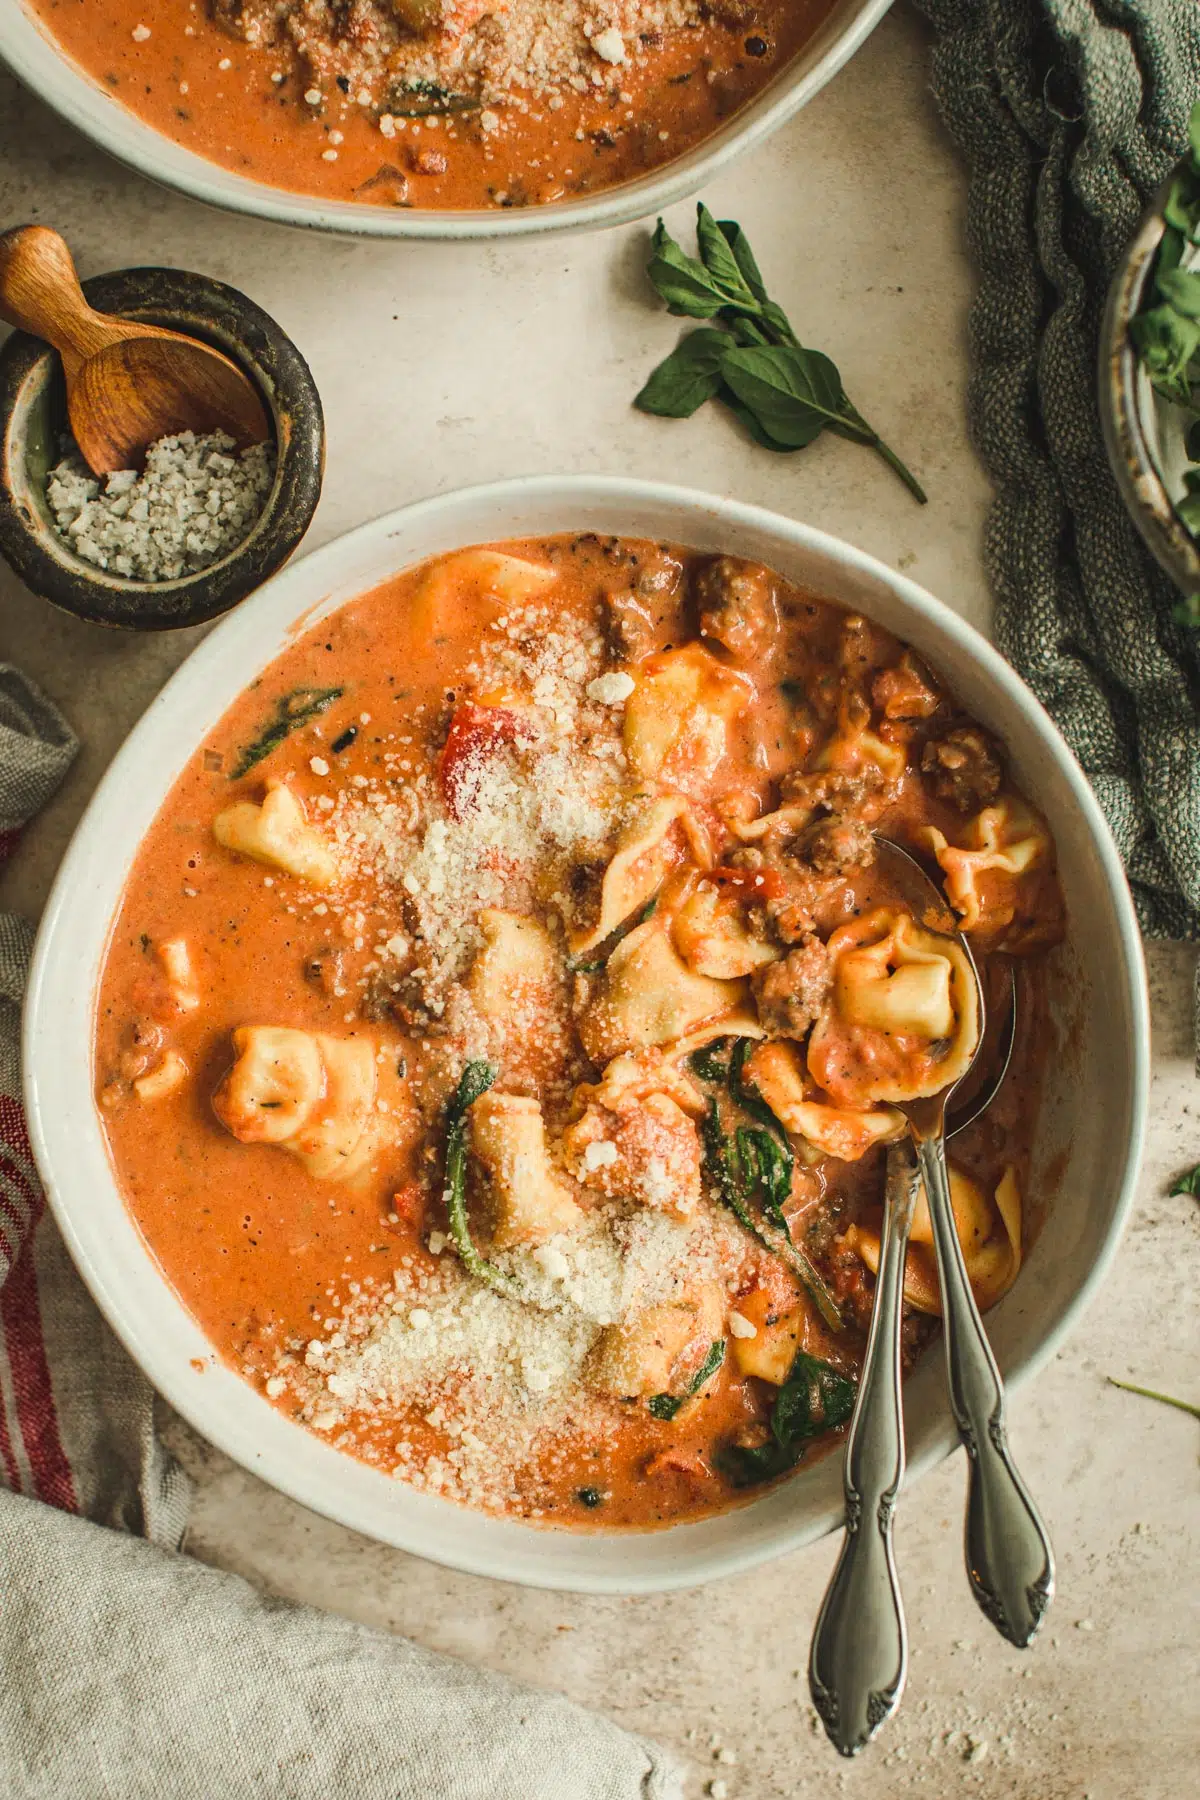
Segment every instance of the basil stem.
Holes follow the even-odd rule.
[[[1124,1391],[1156,1401],[1189,1414],[1196,1419],[1200,1419],[1200,1406],[1148,1388],[1120,1380],[1110,1376],[1106,1378],[1111,1385]]]

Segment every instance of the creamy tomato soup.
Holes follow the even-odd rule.
[[[928,857],[973,945],[1000,1024],[1015,969],[1023,998],[1012,1070],[991,1107],[950,1145],[956,1218],[977,1300],[990,1306],[1017,1277],[1030,1228],[1026,1193],[1037,1097],[1044,952],[1062,934],[1053,845],[1043,820],[1011,783],[1002,747],[963,713],[934,672],[882,630],[754,565],[666,545],[583,535],[468,549],[399,575],[300,637],[224,717],[176,783],[132,868],[102,973],[96,1044],[97,1096],[121,1190],[162,1270],[222,1356],[288,1414],[345,1451],[403,1480],[480,1508],[563,1525],[650,1526],[721,1510],[829,1446],[849,1418],[872,1297],[887,1160],[905,1134],[897,1102],[941,1088],[972,1058],[979,1032],[975,988],[958,944],[908,912],[876,844],[886,834]],[[906,1283],[905,1359],[934,1331],[940,1298],[926,1210],[920,1201]]]
[[[189,149],[231,170],[289,191],[374,205],[437,208],[514,207],[594,192],[638,176],[690,150],[773,78],[831,12],[833,0],[438,0],[158,0],[26,0],[70,58],[147,123]]]

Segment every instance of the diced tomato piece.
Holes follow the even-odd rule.
[[[754,870],[727,866],[719,866],[702,874],[702,879],[713,883],[748,902],[764,903],[782,898],[787,894],[787,884],[783,876],[777,871],[769,869]]]
[[[507,708],[482,706],[472,702],[464,702],[455,708],[439,762],[439,778],[447,807],[453,817],[459,819],[469,807],[471,791],[487,762],[521,741],[528,733],[527,722],[516,712]]]
[[[389,1212],[395,1214],[399,1225],[418,1232],[424,1224],[426,1209],[426,1197],[424,1189],[417,1182],[409,1182],[393,1193]]]

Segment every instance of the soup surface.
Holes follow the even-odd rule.
[[[214,163],[282,189],[343,201],[426,208],[513,207],[595,192],[640,175],[690,150],[774,77],[832,9],[833,0],[444,0],[158,0],[27,0],[70,58],[154,128]]]
[[[584,536],[469,549],[401,574],[300,636],[225,716],[174,786],[132,869],[102,973],[96,1044],[97,1095],[122,1193],[165,1274],[221,1355],[287,1413],[344,1450],[413,1484],[485,1509],[568,1525],[649,1526],[718,1511],[831,1443],[850,1412],[871,1301],[886,1168],[906,1179],[900,1099],[939,1090],[970,1059],[979,1035],[975,988],[958,944],[909,911],[877,832],[914,847],[939,865],[1001,1025],[1014,968],[1023,992],[1013,1067],[992,1106],[951,1144],[956,1219],[976,1296],[989,1306],[1015,1279],[1030,1229],[1023,1204],[1036,1111],[1044,952],[1062,933],[1053,846],[1043,821],[1009,783],[1002,748],[963,715],[934,673],[885,632],[754,565],[661,544]],[[906,1280],[905,1358],[934,1330],[939,1298],[927,1214],[920,1200]]]

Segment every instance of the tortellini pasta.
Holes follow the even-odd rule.
[[[745,909],[710,882],[699,882],[674,915],[672,926],[673,943],[685,962],[695,973],[720,979],[735,979],[751,975],[754,971],[781,957],[779,946],[751,929]]]
[[[621,1052],[670,1044],[703,1023],[732,1011],[747,998],[745,982],[722,980],[694,973],[675,950],[662,906],[654,915],[627,935],[610,955],[594,997],[589,998],[578,1027],[585,1048],[594,1061],[604,1063]]]
[[[555,568],[483,546],[441,558],[431,564],[413,601],[408,627],[416,642],[429,641],[449,612],[469,610],[479,618],[481,625],[512,607],[522,606],[545,594],[560,578]]]
[[[1006,1167],[990,1204],[978,1184],[952,1164],[949,1171],[951,1199],[956,1228],[973,1294],[981,1310],[991,1306],[1009,1289],[1019,1272],[1022,1259],[1022,1199],[1015,1167]],[[905,1272],[904,1298],[915,1310],[940,1316],[941,1302],[931,1220],[923,1183],[917,1195]],[[857,1253],[872,1272],[878,1272],[881,1233],[873,1224],[852,1226],[843,1236],[843,1245]]]
[[[1041,820],[1023,803],[1010,797],[980,811],[968,824],[963,845],[952,845],[940,829],[928,825],[924,834],[944,874],[946,895],[961,917],[963,931],[999,933],[1011,924],[1017,910],[1021,879],[1048,866],[1053,856],[1050,836]]]
[[[725,1312],[725,1292],[715,1283],[705,1283],[686,1299],[650,1306],[629,1320],[606,1328],[590,1353],[586,1377],[593,1388],[616,1397],[629,1398],[684,1392],[688,1379],[701,1364],[713,1341],[720,1336]]]
[[[374,1045],[364,1037],[342,1038],[285,1027],[250,1026],[233,1031],[235,1061],[213,1095],[212,1106],[220,1122],[242,1143],[275,1145],[298,1157],[315,1180],[344,1180],[362,1170],[374,1146],[377,1077]]]
[[[636,685],[626,704],[624,718],[624,745],[630,767],[640,779],[670,781],[686,788],[694,782],[705,783],[712,777],[726,753],[728,728],[753,700],[753,689],[747,678],[728,669],[697,641],[682,647],[648,656],[632,670]]]
[[[702,1152],[695,1121],[705,1113],[706,1102],[689,1078],[654,1052],[619,1057],[609,1065],[599,1083],[580,1085],[575,1091],[571,1119],[561,1144],[578,1181],[606,1195],[628,1198],[683,1221],[693,1217],[700,1203]]]
[[[167,1048],[154,1067],[133,1081],[133,1089],[141,1102],[153,1102],[165,1098],[180,1088],[186,1080],[189,1072],[187,1063],[175,1049]]]
[[[686,854],[686,833],[683,828],[690,810],[688,801],[681,795],[668,795],[640,802],[617,838],[616,847],[602,880],[598,916],[592,926],[571,934],[570,947],[576,957],[600,946],[618,927],[641,911],[659,890],[667,876],[682,864]]]
[[[262,803],[238,802],[217,814],[213,823],[214,836],[222,846],[275,869],[298,877],[317,888],[328,889],[337,879],[337,863],[322,834],[309,824],[302,803],[286,783],[271,780]]]
[[[544,926],[535,918],[504,910],[491,908],[480,911],[477,922],[484,941],[472,964],[466,986],[477,1011],[486,1019],[502,1022],[512,1014],[515,998],[532,991],[551,989],[561,974],[560,959],[554,941]]]
[[[540,1244],[554,1236],[572,1231],[581,1221],[581,1211],[565,1182],[557,1174],[550,1161],[540,1103],[526,1096],[498,1093],[492,1088],[475,1101],[469,1112],[472,1149],[487,1178],[489,1219],[493,1246],[497,1249]]]
[[[831,1105],[823,1096],[815,1095],[805,1077],[802,1055],[798,1045],[776,1040],[757,1049],[746,1065],[746,1074],[788,1133],[802,1140],[811,1161],[828,1156],[847,1162],[860,1160],[872,1147],[899,1140],[907,1130],[904,1116],[891,1107],[878,1106],[865,1110]]]
[[[975,977],[963,947],[954,939],[925,930],[907,914],[880,909],[834,931],[828,945],[833,965],[833,999],[814,1028],[808,1051],[808,1067],[815,1081],[840,1104],[859,1108],[932,1096],[961,1079],[973,1059],[980,1033],[979,995]]]

